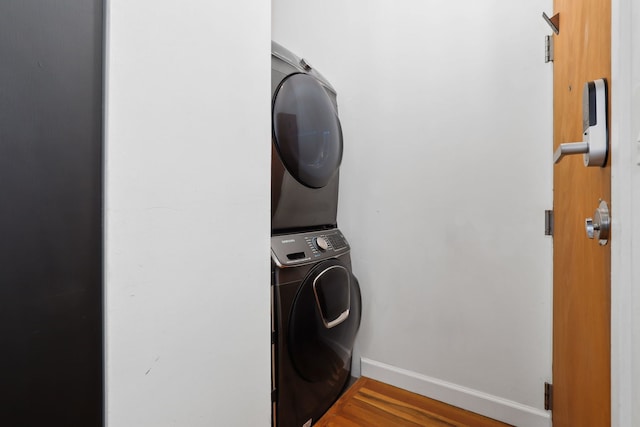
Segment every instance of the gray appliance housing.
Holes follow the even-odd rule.
[[[349,382],[354,341],[361,322],[361,294],[359,284],[351,269],[350,247],[344,235],[337,229],[315,231],[275,236],[271,237],[272,263],[272,365],[273,427],[300,427],[313,425],[339,397]]]
[[[302,183],[295,170],[288,168],[278,148],[277,137],[274,130],[272,137],[271,215],[272,235],[305,230],[336,228],[337,220],[339,170],[337,166],[329,171],[332,176],[321,186],[311,187]],[[272,51],[271,62],[272,66],[271,83],[273,106],[275,105],[279,90],[288,78],[295,75],[310,76],[318,82],[328,97],[331,103],[329,115],[334,114],[338,126],[336,92],[328,81],[305,61],[276,42],[272,42]],[[342,156],[342,130],[338,128],[339,135],[334,135],[339,142],[339,147],[334,148],[339,151],[338,167]],[[273,128],[277,125],[274,117]]]

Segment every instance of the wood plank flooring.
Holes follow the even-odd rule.
[[[400,389],[362,376],[355,383],[317,423],[316,427],[460,427],[507,427],[508,425],[471,412]]]

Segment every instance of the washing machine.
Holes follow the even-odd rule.
[[[317,231],[273,236],[271,240],[272,258],[272,389],[273,426],[278,427],[307,427],[312,425],[323,415],[342,393],[350,378],[351,361],[354,342],[361,321],[361,295],[358,282],[351,269],[350,246],[339,229],[328,229]]]
[[[271,210],[272,235],[321,228],[328,229],[336,227],[339,169],[343,152],[342,130],[337,110],[336,92],[326,79],[307,62],[275,42],[272,42],[272,78],[271,82],[272,96],[272,147]]]

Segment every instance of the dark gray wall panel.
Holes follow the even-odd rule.
[[[103,424],[102,226],[103,0],[1,0],[0,5],[0,425],[23,426],[99,426]]]

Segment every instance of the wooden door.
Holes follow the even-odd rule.
[[[601,199],[610,204],[610,163],[605,167],[584,167],[582,155],[567,156],[554,167],[553,350],[553,427],[602,427],[610,425],[610,245],[600,246],[597,240],[591,240],[586,237],[584,222],[586,217],[592,217]],[[560,15],[559,34],[554,36],[554,150],[560,143],[582,141],[582,100],[584,83],[604,77],[608,85],[609,101],[611,90],[611,0],[554,0],[554,9]]]

